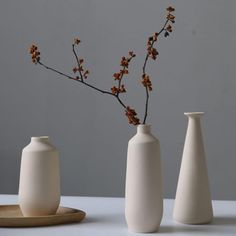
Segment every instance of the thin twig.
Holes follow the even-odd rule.
[[[124,74],[125,73],[122,73],[118,83],[118,86],[117,97],[119,97],[121,86],[121,82],[123,78]],[[123,70],[122,71],[126,70],[125,69],[125,66],[123,66]]]
[[[84,81],[84,78],[80,69],[81,67],[81,62],[80,64],[78,56],[75,50],[75,44],[72,44],[72,49],[74,56],[75,56],[78,67],[79,72],[81,81]]]
[[[149,98],[149,91],[147,86],[145,87],[146,93],[145,110],[143,122],[141,123],[145,124],[146,122],[148,112]],[[146,68],[149,57],[149,53],[147,52],[144,63],[142,68],[143,70],[143,75],[147,74],[146,73]],[[167,19],[165,23],[161,29],[157,34],[157,39],[161,33],[165,30],[167,23],[168,25],[169,19]],[[153,48],[153,46],[155,42],[154,40],[153,40],[150,46],[150,48]]]
[[[45,69],[50,70],[62,76],[67,77],[67,78],[83,84],[101,93],[110,95],[116,98],[119,103],[120,103],[122,107],[126,109],[127,107],[120,98],[117,94],[112,94],[114,93],[104,90],[100,89],[88,83],[83,80],[79,80],[78,78],[78,80],[73,77],[70,76],[66,74],[44,64],[43,62],[39,61],[38,64],[45,68]]]

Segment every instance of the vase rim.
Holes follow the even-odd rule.
[[[137,126],[137,133],[150,133],[151,129],[151,125],[147,124],[141,124]]]
[[[148,124],[138,124],[137,127],[150,127],[152,125]]]
[[[30,138],[32,139],[30,140],[37,140],[35,141],[40,140],[49,140],[49,136],[34,136]]]
[[[205,114],[203,113],[205,112],[186,112],[183,114],[189,117],[199,117]]]

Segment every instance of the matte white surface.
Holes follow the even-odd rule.
[[[59,236],[63,235],[70,236],[112,236],[135,235],[154,235],[152,234],[140,234],[130,233],[127,229],[124,216],[124,198],[108,198],[86,197],[62,197],[61,202],[63,206],[78,208],[86,211],[87,215],[86,219],[82,223],[75,224],[45,227],[27,228],[0,228],[0,236],[38,236],[36,235],[45,236]],[[164,200],[164,213],[159,233],[153,233],[156,235],[189,235],[187,236],[196,235],[236,235],[236,201],[213,201],[213,205],[215,217],[213,223],[208,225],[185,225],[174,222],[172,218],[173,200]],[[15,204],[17,201],[17,196],[9,195],[0,195],[0,204]]]
[[[156,232],[159,228],[163,214],[163,199],[162,182],[160,148],[159,140],[152,135],[150,125],[137,125],[137,133],[130,139],[128,144],[126,177],[125,198],[125,215],[128,228],[131,232],[146,233]]]
[[[184,114],[188,117],[188,124],[183,153],[177,188],[174,207],[173,214],[173,218],[177,221],[181,223],[192,224],[198,224],[207,223],[211,222],[213,216],[211,196],[209,184],[207,166],[205,154],[203,138],[201,124],[201,117],[205,112],[189,112]]]
[[[19,204],[22,212],[24,216],[34,216],[55,214],[57,210],[60,203],[60,187],[59,154],[57,150],[51,143],[49,136],[41,136],[39,137],[31,137],[31,142],[22,150],[21,163],[20,173],[19,188]]]

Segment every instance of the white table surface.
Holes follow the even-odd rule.
[[[32,236],[36,235],[43,236],[59,236],[63,235],[70,236],[107,236],[140,235],[189,235],[187,236],[196,235],[232,235],[236,236],[236,201],[213,201],[214,217],[214,221],[208,225],[185,225],[174,222],[172,218],[173,200],[164,200],[164,214],[159,232],[151,234],[137,234],[129,232],[126,226],[124,215],[124,198],[110,198],[88,197],[61,197],[61,205],[64,206],[71,207],[83,210],[87,213],[86,218],[80,223],[45,227],[23,228],[0,228],[0,236]],[[17,195],[0,195],[0,204],[17,204]]]

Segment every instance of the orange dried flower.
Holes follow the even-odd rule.
[[[157,48],[149,47],[148,48],[148,53],[149,57],[150,57],[154,60],[158,59],[157,58],[158,53],[159,54],[157,50],[155,49]]]
[[[81,72],[85,70],[84,69],[82,65],[80,65],[79,68],[76,69]]]
[[[152,91],[152,83],[150,79],[149,75],[143,74],[141,82],[142,83],[144,87],[148,88],[149,91]]]
[[[137,55],[133,53],[135,52],[131,51],[129,52],[129,56],[134,57]]]
[[[119,88],[119,93],[125,93],[126,91],[124,84],[122,84],[120,90]]]
[[[86,70],[83,75],[84,79],[87,79],[88,78],[89,70]]]
[[[78,68],[76,67],[75,68],[74,66],[73,71],[75,74],[78,70]]]
[[[33,63],[36,64],[40,61],[40,51],[39,53],[38,48],[37,46],[33,44],[33,46],[32,44],[29,50],[30,55],[31,53],[31,58]]]
[[[167,11],[171,12],[175,11],[175,7],[174,9],[172,6],[168,6],[170,7],[166,8]]]
[[[175,16],[174,16],[170,14],[168,16],[167,14],[167,18],[166,16],[167,20],[168,20],[172,22],[173,23],[175,23]]]
[[[120,74],[129,74],[129,71],[126,69],[122,69],[124,70],[120,70]]]
[[[172,32],[172,26],[169,24],[166,28],[166,29],[168,32]]]
[[[121,78],[121,73],[115,73],[113,74],[114,80],[120,80]]]
[[[137,114],[134,109],[133,109],[128,106],[127,105],[125,112],[125,114],[128,118],[129,123],[135,125],[136,125],[140,124],[140,120],[138,119]]]
[[[122,66],[126,68],[128,68],[129,64],[129,59],[128,59],[124,57],[122,57],[120,64]]]
[[[74,39],[74,44],[78,45],[81,41],[78,37]]]
[[[171,21],[173,21],[175,18],[175,16],[169,13],[166,18]]]
[[[112,94],[117,94],[119,90],[118,89],[116,86],[114,86],[111,88]]]
[[[156,31],[153,36],[153,41],[155,41],[156,42],[158,37],[158,33]]]

